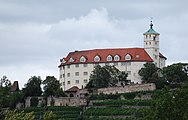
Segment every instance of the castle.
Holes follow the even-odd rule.
[[[76,86],[81,89],[85,87],[89,80],[90,75],[96,65],[104,66],[107,65],[113,65],[118,69],[121,71],[124,71],[129,74],[127,78],[130,82],[135,83],[141,83],[141,78],[138,73],[138,72],[143,66],[146,62],[153,62],[157,67],[162,68],[165,66],[167,58],[160,53],[159,48],[159,36],[160,34],[153,29],[153,25],[152,20],[148,31],[144,33],[143,32],[144,38],[144,48],[125,48],[103,49],[98,49],[79,51],[70,52],[65,58],[60,59],[59,72],[60,73],[59,80],[62,85],[63,90],[66,90],[74,86]]]

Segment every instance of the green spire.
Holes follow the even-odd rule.
[[[157,33],[153,28],[153,24],[151,19],[150,28],[147,32],[143,33],[143,35],[150,34],[154,34],[159,35],[159,33]]]

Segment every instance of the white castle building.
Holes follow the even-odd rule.
[[[144,48],[126,48],[104,49],[98,49],[79,51],[70,52],[65,58],[60,59],[60,63],[59,67],[60,77],[59,79],[63,89],[66,90],[74,86],[76,86],[79,88],[84,88],[89,81],[90,73],[94,70],[94,66],[97,65],[105,66],[106,65],[113,65],[121,71],[124,71],[128,73],[128,78],[127,78],[130,82],[137,83],[141,83],[141,78],[138,74],[138,72],[143,66],[146,62],[153,62],[157,67],[162,68],[165,66],[166,57],[163,56],[159,51],[159,36],[160,34],[156,32],[153,28],[153,27],[152,20],[148,31],[143,34],[144,36]]]

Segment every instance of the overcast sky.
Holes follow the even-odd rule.
[[[186,0],[91,0],[23,0],[0,0],[0,77],[1,79],[4,74],[12,81],[18,80],[21,87],[25,84],[30,77],[35,75],[44,78],[49,75],[59,78],[58,64],[60,64],[59,59],[66,56],[70,51],[100,48],[120,48],[143,47],[143,33],[149,29],[150,19],[152,17],[155,30],[160,33],[160,52],[168,58],[167,63],[168,64],[179,62],[188,62],[188,38],[188,1]]]

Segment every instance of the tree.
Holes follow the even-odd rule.
[[[112,86],[117,86],[117,85],[121,80],[121,82],[126,81],[127,74],[126,76],[125,72],[121,72],[114,66],[105,66],[101,67],[100,65],[97,65],[92,72],[91,76],[90,74],[90,79],[88,85],[87,83],[86,88],[102,88]]]
[[[188,74],[187,70],[188,72],[187,64],[183,63],[175,63],[177,64],[173,64],[163,68],[162,71],[163,75],[163,79],[164,79],[170,83],[179,83],[183,82],[188,81]]]
[[[34,76],[32,77],[31,77],[25,85],[25,88],[23,89],[25,97],[32,96],[40,96],[42,93],[41,85],[42,81],[40,77],[38,76],[39,77]]]
[[[160,76],[158,75],[160,74],[159,71],[160,69],[158,67],[157,68],[155,64],[149,62],[145,64],[144,63],[144,67],[140,69],[138,73],[142,78],[141,78],[143,83],[157,82],[155,81],[159,80]]]
[[[7,80],[9,79],[5,76],[3,76],[0,81],[0,109],[3,107],[8,107],[10,102],[10,92],[11,84],[10,80]]]
[[[188,93],[187,95],[188,89],[188,83],[187,83],[182,87],[177,89],[171,90],[170,89],[165,87],[161,92],[155,95],[153,99],[154,103],[151,107],[150,112],[151,113],[147,116],[145,117],[149,120],[183,120],[187,120],[188,118],[188,103],[187,98],[188,100]]]
[[[3,76],[0,80],[0,87],[10,87],[11,85],[10,79],[9,81],[8,78],[5,76]]]
[[[65,96],[65,95],[61,88],[59,87],[61,86],[58,80],[53,76],[47,76],[45,80],[43,82],[44,88],[43,86],[44,91],[44,95],[47,96]]]

